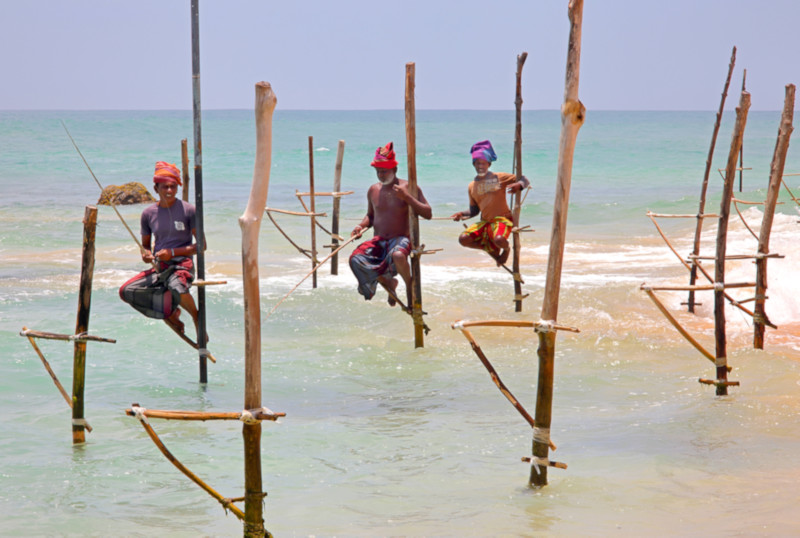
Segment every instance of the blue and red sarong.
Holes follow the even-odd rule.
[[[119,289],[119,294],[121,299],[146,316],[157,319],[165,319],[172,315],[180,305],[180,295],[188,293],[191,283],[194,279],[194,265],[191,257],[178,257],[166,262],[158,262],[159,272],[152,268],[138,274],[123,284]]]
[[[393,278],[397,273],[392,258],[393,252],[402,252],[405,256],[409,255],[411,248],[409,238],[404,236],[384,240],[379,236],[374,236],[373,238],[360,244],[352,253],[349,260],[350,267],[359,282],[358,289],[359,293],[364,296],[366,300],[370,300],[376,293],[378,277],[388,273]]]

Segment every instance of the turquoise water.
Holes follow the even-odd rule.
[[[550,470],[547,489],[526,488],[532,431],[500,394],[462,336],[449,325],[459,319],[538,319],[543,295],[560,128],[558,111],[527,111],[523,118],[523,168],[533,185],[521,218],[536,231],[523,237],[524,313],[513,313],[513,281],[481,254],[456,245],[460,224],[441,219],[421,222],[423,243],[441,252],[423,259],[423,301],[431,331],[422,349],[414,349],[410,318],[385,304],[385,294],[364,303],[342,255],[337,277],[321,269],[317,290],[307,281],[263,323],[263,404],[288,416],[265,426],[262,445],[266,527],[279,536],[638,536],[643,534],[788,535],[797,533],[800,384],[800,296],[796,276],[797,207],[784,190],[772,234],[772,250],[787,257],[770,262],[768,313],[780,330],[767,332],[766,351],[752,351],[750,321],[734,310],[728,312],[730,378],[743,383],[723,398],[695,379],[713,376],[713,366],[681,338],[639,289],[640,283],[685,284],[685,272],[658,236],[645,211],[695,214],[715,114],[711,112],[589,112],[576,146],[559,321],[582,331],[558,336],[552,436],[559,449],[550,456],[569,465],[568,471]],[[242,525],[165,460],[135,420],[123,414],[133,401],[152,409],[238,411],[243,401],[243,311],[239,217],[245,209],[253,174],[254,124],[251,111],[207,111],[203,117],[205,225],[208,238],[207,278],[229,281],[207,291],[210,347],[219,362],[209,365],[209,384],[198,385],[197,356],[161,323],[144,318],[119,301],[116,288],[142,266],[134,244],[110,208],[100,207],[90,333],[117,339],[117,344],[89,344],[85,415],[94,427],[84,446],[72,447],[69,411],[21,331],[22,327],[71,334],[75,321],[84,205],[95,203],[100,193],[60,125],[64,121],[103,185],[149,180],[155,160],[180,161],[180,140],[192,135],[190,112],[0,112],[0,337],[5,351],[0,382],[0,536],[236,536]],[[406,175],[403,111],[325,112],[282,111],[276,110],[269,207],[300,210],[294,190],[308,190],[308,135],[313,135],[316,189],[331,191],[338,139],[346,140],[342,188],[355,192],[342,200],[342,230],[349,231],[365,212],[365,190],[375,179],[369,163],[376,147],[394,139],[402,178]],[[514,112],[417,111],[417,174],[437,217],[466,208],[466,185],[473,174],[467,151],[474,141],[491,138],[500,157],[493,169],[511,171]],[[226,496],[238,497],[244,488],[240,424],[152,421],[165,443],[182,462]],[[476,328],[472,332],[511,390],[532,414],[535,400],[537,338],[529,330]],[[265,218],[260,233],[261,308],[264,316],[311,267]],[[763,201],[779,118],[778,112],[752,112],[746,131],[743,199]],[[708,296],[695,317],[681,312],[682,293],[663,293],[665,302],[707,348],[713,350],[713,317]],[[40,347],[67,388],[71,385],[72,346],[62,342],[40,341]],[[662,224],[680,252],[689,253],[694,221],[670,220]],[[756,243],[734,214],[728,253],[753,253]],[[303,246],[309,246],[308,221],[278,214],[275,219]],[[725,166],[733,117],[728,112],[720,132],[713,168]],[[730,263],[728,281],[753,281],[751,263]],[[718,211],[721,180],[715,171],[710,183],[708,211]],[[134,231],[142,206],[120,209]],[[800,172],[797,152],[791,147],[785,173]],[[748,222],[758,230],[759,208],[742,209]],[[704,234],[704,253],[713,250],[714,224]],[[800,178],[788,175],[787,183],[798,194]],[[330,212],[330,200],[322,199],[317,209]]]

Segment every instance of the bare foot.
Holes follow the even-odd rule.
[[[503,249],[497,259],[498,265],[499,266],[504,265],[507,261],[509,257],[510,254],[509,249]]]
[[[184,333],[184,323],[180,320],[180,316],[181,310],[177,308],[169,317],[163,320],[175,330],[180,333]]]
[[[388,304],[393,307],[397,304],[397,303],[394,297],[398,284],[397,279],[393,278],[389,281],[389,289],[391,289],[391,292],[388,297]]]

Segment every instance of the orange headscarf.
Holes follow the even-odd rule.
[[[155,184],[164,183],[171,181],[175,181],[178,185],[182,185],[180,169],[178,169],[176,165],[162,161],[158,161],[155,166],[155,170],[153,180]]]

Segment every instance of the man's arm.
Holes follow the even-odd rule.
[[[465,220],[473,217],[477,215],[480,211],[479,206],[470,204],[469,209],[464,211],[460,211],[450,216],[455,221]]]
[[[368,205],[367,213],[358,225],[355,226],[351,233],[351,237],[356,236],[361,236],[365,230],[372,226],[374,219],[374,209],[371,200],[371,194],[373,189],[372,185],[367,192],[367,207]]]
[[[410,199],[408,203],[412,206],[416,214],[429,221],[432,217],[432,209],[429,204],[420,188],[418,188],[418,199]]]
[[[152,263],[155,259],[151,251],[151,235],[142,235],[142,243],[143,249],[141,253],[142,260],[147,263]]]
[[[529,186],[530,184],[529,180],[524,176],[519,176],[519,180],[514,174],[498,173],[499,178],[502,185],[507,188],[507,193],[516,193]]]
[[[416,214],[428,220],[432,219],[432,210],[420,188],[418,188],[417,198],[413,198],[408,191],[408,183],[404,181],[393,186],[393,190],[397,196],[399,198],[409,205]]]
[[[464,211],[460,211],[450,216],[455,221],[465,220],[473,217],[477,215],[480,211],[477,201],[473,199],[471,192],[468,187],[469,208]]]

